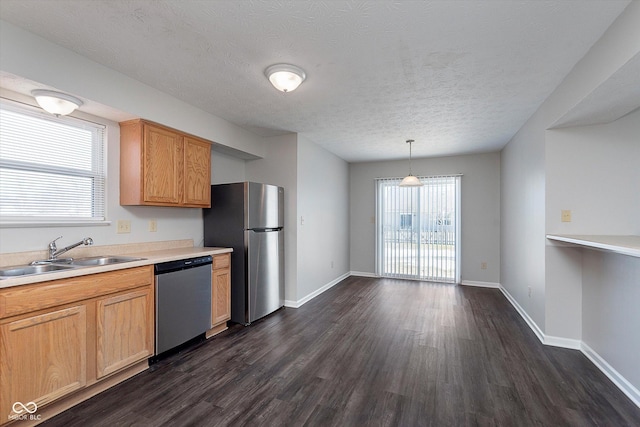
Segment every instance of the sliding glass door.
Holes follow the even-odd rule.
[[[419,187],[399,187],[400,178],[382,178],[376,180],[376,259],[377,274],[381,276],[456,283],[460,282],[460,243],[460,176],[439,176],[435,177],[419,177],[425,186]]]

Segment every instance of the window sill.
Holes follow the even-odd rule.
[[[0,221],[0,228],[29,228],[52,227],[73,227],[96,226],[109,226],[113,222],[109,221],[89,220],[84,221],[80,220],[62,221],[37,221],[32,222],[26,221]]]

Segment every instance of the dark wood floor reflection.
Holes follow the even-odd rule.
[[[363,426],[367,425],[424,426],[499,425],[504,426],[611,426],[640,425],[640,410],[578,351],[543,346],[498,290],[408,281],[351,277],[298,309],[284,309],[248,327],[234,326],[220,336],[156,364],[149,370],[50,420],[46,426],[226,426]]]

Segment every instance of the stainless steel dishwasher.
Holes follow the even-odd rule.
[[[211,325],[211,274],[212,255],[194,258],[155,264],[155,301],[156,327],[155,332],[156,338],[155,347],[156,355],[171,349],[184,343],[207,331]]]

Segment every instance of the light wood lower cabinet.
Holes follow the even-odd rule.
[[[153,295],[151,287],[97,300],[97,378],[101,378],[116,371],[153,355]]]
[[[212,316],[211,325],[212,329],[207,333],[207,337],[214,335],[227,329],[226,323],[231,317],[231,284],[230,261],[230,253],[218,255],[213,256],[212,275]]]
[[[118,376],[122,376],[121,381],[134,374],[131,367],[145,362],[154,352],[154,308],[153,266],[144,266],[110,272],[0,289],[0,425],[9,422],[14,414],[12,409],[15,402],[27,403],[34,402],[40,414],[67,401],[78,402],[92,396],[92,389],[104,389],[102,383],[113,383]]]
[[[83,304],[32,316],[2,324],[0,328],[0,339],[2,343],[0,350],[0,418],[4,423],[13,413],[12,408],[15,401],[24,404],[33,402],[39,407],[84,387],[87,381],[86,357],[87,353],[86,342],[87,329],[86,308]]]

